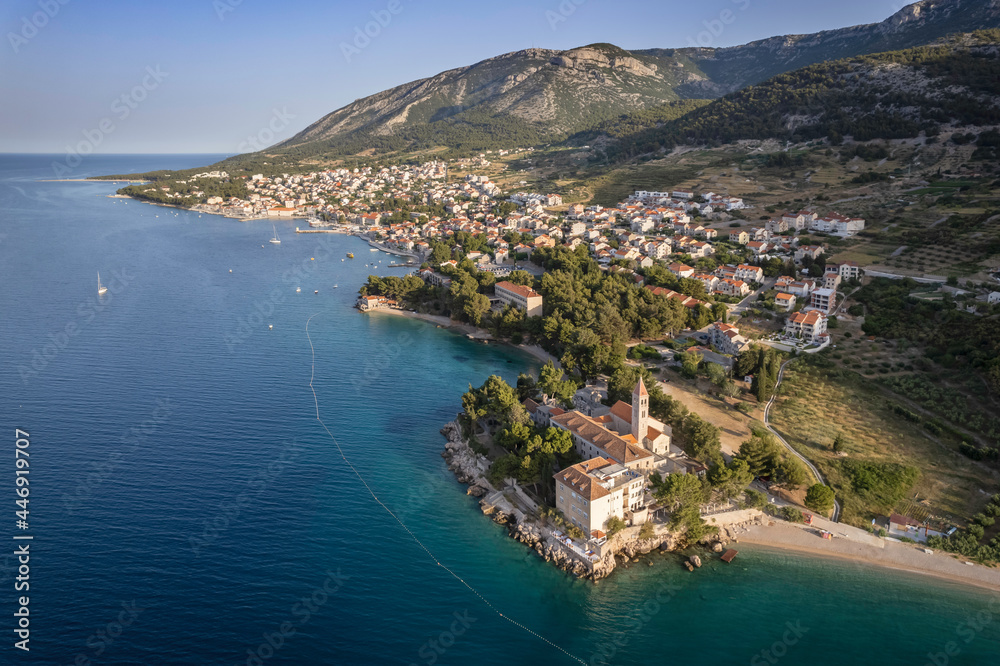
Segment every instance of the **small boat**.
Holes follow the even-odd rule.
[[[315,289],[314,294],[318,294],[318,290],[316,290]]]
[[[272,330],[273,329],[273,325],[271,324],[269,324],[269,330]]]
[[[370,252],[378,252],[378,249],[374,248],[370,248]]]
[[[273,244],[280,244],[281,242],[277,235],[276,230],[276,229],[273,224],[272,227],[274,232],[274,236],[271,238],[269,242]]]
[[[353,258],[355,258],[353,253],[347,253],[347,258],[355,259]]]
[[[338,286],[339,285],[335,284],[334,283],[333,288],[338,288]]]
[[[301,291],[301,287],[297,287],[296,289],[296,293],[300,293]]]
[[[101,282],[99,272],[98,273],[98,294],[101,295],[105,294],[108,290],[107,287],[103,286]]]
[[[229,273],[232,273],[232,269],[229,269]]]

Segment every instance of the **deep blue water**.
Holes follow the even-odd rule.
[[[470,664],[573,664],[573,659],[498,615],[430,558],[368,494],[314,417],[306,320],[316,349],[316,386],[322,417],[368,484],[437,557],[504,614],[590,664],[770,664],[762,650],[786,664],[923,664],[954,641],[950,664],[1000,663],[1000,596],[923,577],[745,546],[730,567],[713,561],[692,575],[667,556],[623,570],[596,585],[572,580],[511,540],[482,514],[442,463],[440,427],[459,410],[462,391],[496,372],[510,380],[536,364],[515,350],[478,344],[425,323],[384,315],[362,315],[350,307],[368,271],[391,275],[390,258],[347,236],[294,234],[294,222],[277,223],[281,246],[270,245],[271,223],[236,221],[108,198],[115,185],[51,181],[51,157],[0,155],[0,446],[9,448],[0,487],[9,514],[0,516],[0,539],[31,534],[31,653],[13,649],[15,594],[11,557],[0,558],[0,663],[79,664]],[[72,176],[208,165],[219,156],[89,156]],[[14,526],[14,427],[30,431],[30,529],[23,533]],[[101,303],[96,297],[96,271],[111,290]]]

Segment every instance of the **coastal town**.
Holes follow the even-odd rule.
[[[7,651],[48,664],[409,664],[621,665],[672,664],[950,666],[1000,663],[1000,0],[905,0],[900,3],[703,2],[377,3],[318,2],[74,3],[64,0],[8,2],[4,151],[0,151],[3,390],[7,399],[9,547],[0,564],[7,587]]]
[[[417,165],[334,169],[272,178],[259,174],[244,179],[245,197],[206,196],[207,187],[184,194],[160,187],[159,197],[200,200],[192,209],[242,219],[290,219],[301,233],[350,233],[387,252],[397,254],[426,291],[452,301],[452,314],[437,319],[454,320],[458,293],[466,289],[475,316],[458,315],[481,340],[510,338],[484,323],[516,318],[514,341],[518,342],[549,313],[543,288],[554,253],[586,258],[605,275],[648,293],[644,298],[669,304],[680,322],[663,343],[640,338],[628,342],[628,368],[680,369],[686,361],[701,367],[718,366],[727,383],[763,402],[776,391],[779,379],[760,368],[747,372],[740,359],[752,356],[762,345],[781,355],[815,354],[832,346],[830,331],[845,316],[845,301],[864,283],[866,271],[857,261],[831,259],[830,240],[851,239],[866,230],[864,218],[810,208],[754,216],[755,202],[707,190],[636,191],[613,207],[564,202],[562,195],[526,191],[506,192],[486,173],[490,164],[487,154],[457,162],[432,161]],[[526,416],[537,431],[564,430],[571,437],[573,455],[549,476],[550,492],[538,494],[524,488],[516,474],[498,480],[496,458],[476,453],[471,432],[453,439],[447,455],[461,478],[466,478],[488,512],[510,528],[513,536],[533,546],[546,541],[545,555],[578,574],[598,578],[613,570],[616,555],[687,543],[675,530],[679,507],[662,500],[664,479],[687,474],[709,485],[707,472],[740,456],[739,446],[714,459],[698,456],[674,436],[674,426],[651,416],[647,388],[639,375],[630,401],[610,400],[607,374],[579,383],[570,405],[542,392],[522,400]],[[805,519],[829,539],[837,522],[840,505],[832,500],[803,507],[802,495],[773,494],[773,473],[753,480],[770,504],[753,506],[742,499],[707,494],[697,512],[713,521],[707,538],[719,549],[740,531],[780,509],[779,518]],[[955,527],[920,510],[909,516],[888,510],[865,529],[914,542],[954,534]],[[356,306],[363,312],[408,310],[422,307],[412,293],[399,293],[375,276],[362,289]],[[208,180],[233,181],[225,171],[196,174],[185,187]],[[553,511],[554,520],[535,520],[540,511]],[[802,457],[776,437],[787,450],[786,457]],[[813,467],[815,486],[827,488]],[[990,293],[979,295],[989,308]]]
[[[654,293],[676,299],[689,309],[709,304],[704,299],[746,306],[756,295],[772,291],[773,311],[789,314],[781,336],[787,345],[824,345],[828,318],[837,311],[840,284],[861,278],[862,268],[855,262],[828,263],[821,243],[801,243],[800,238],[810,233],[850,238],[865,228],[865,220],[832,212],[825,214],[804,210],[775,216],[758,225],[728,222],[723,228],[713,222],[733,219],[727,214],[753,208],[742,199],[714,193],[637,191],[614,208],[576,204],[564,206],[561,195],[519,192],[506,196],[489,177],[469,173],[458,183],[447,183],[448,164],[432,161],[417,166],[341,169],[271,178],[257,173],[246,180],[247,198],[207,196],[202,188],[184,194],[161,185],[162,195],[185,206],[201,197],[205,202],[191,204],[195,210],[245,219],[265,217],[304,219],[314,228],[335,226],[362,235],[386,249],[424,260],[433,241],[447,241],[462,232],[486,239],[484,249],[461,255],[501,277],[519,263],[524,266],[537,249],[563,246],[573,250],[582,245],[604,269],[629,273],[641,286],[645,278],[634,271],[661,263],[687,287],[679,291],[648,285]],[[713,339],[725,346],[728,354],[738,353],[747,342],[731,325],[723,331],[712,331]],[[449,278],[433,266],[419,274],[437,286],[450,286]],[[224,170],[195,174],[190,182],[230,179]],[[773,267],[801,266],[801,277],[773,273]],[[439,207],[443,215],[416,211],[403,216],[402,207]],[[485,154],[462,167],[489,167]],[[390,306],[389,299],[364,304],[365,309]],[[500,210],[502,202],[517,206],[508,212]],[[718,262],[720,248],[731,263]]]

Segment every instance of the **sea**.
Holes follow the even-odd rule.
[[[66,174],[62,156],[0,154],[0,449],[0,542],[0,664],[427,664],[832,664],[1000,664],[1000,595],[924,576],[746,545],[729,566],[704,552],[705,566],[689,574],[676,554],[654,554],[596,583],[576,580],[543,561],[485,516],[444,464],[441,428],[461,409],[461,394],[496,373],[510,381],[539,363],[515,348],[476,342],[430,323],[353,309],[358,289],[369,274],[402,275],[395,258],[344,234],[295,234],[296,221],[242,221],[111,197],[119,184],[55,180],[213,164],[220,155],[90,155]],[[110,291],[98,297],[97,276]]]

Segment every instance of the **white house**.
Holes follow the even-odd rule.
[[[785,334],[811,342],[817,342],[826,334],[827,328],[827,318],[822,312],[815,311],[794,313],[787,319],[785,330]]]
[[[741,352],[749,345],[749,341],[739,333],[739,329],[735,326],[716,321],[709,329],[710,343],[722,353],[735,356]]]

